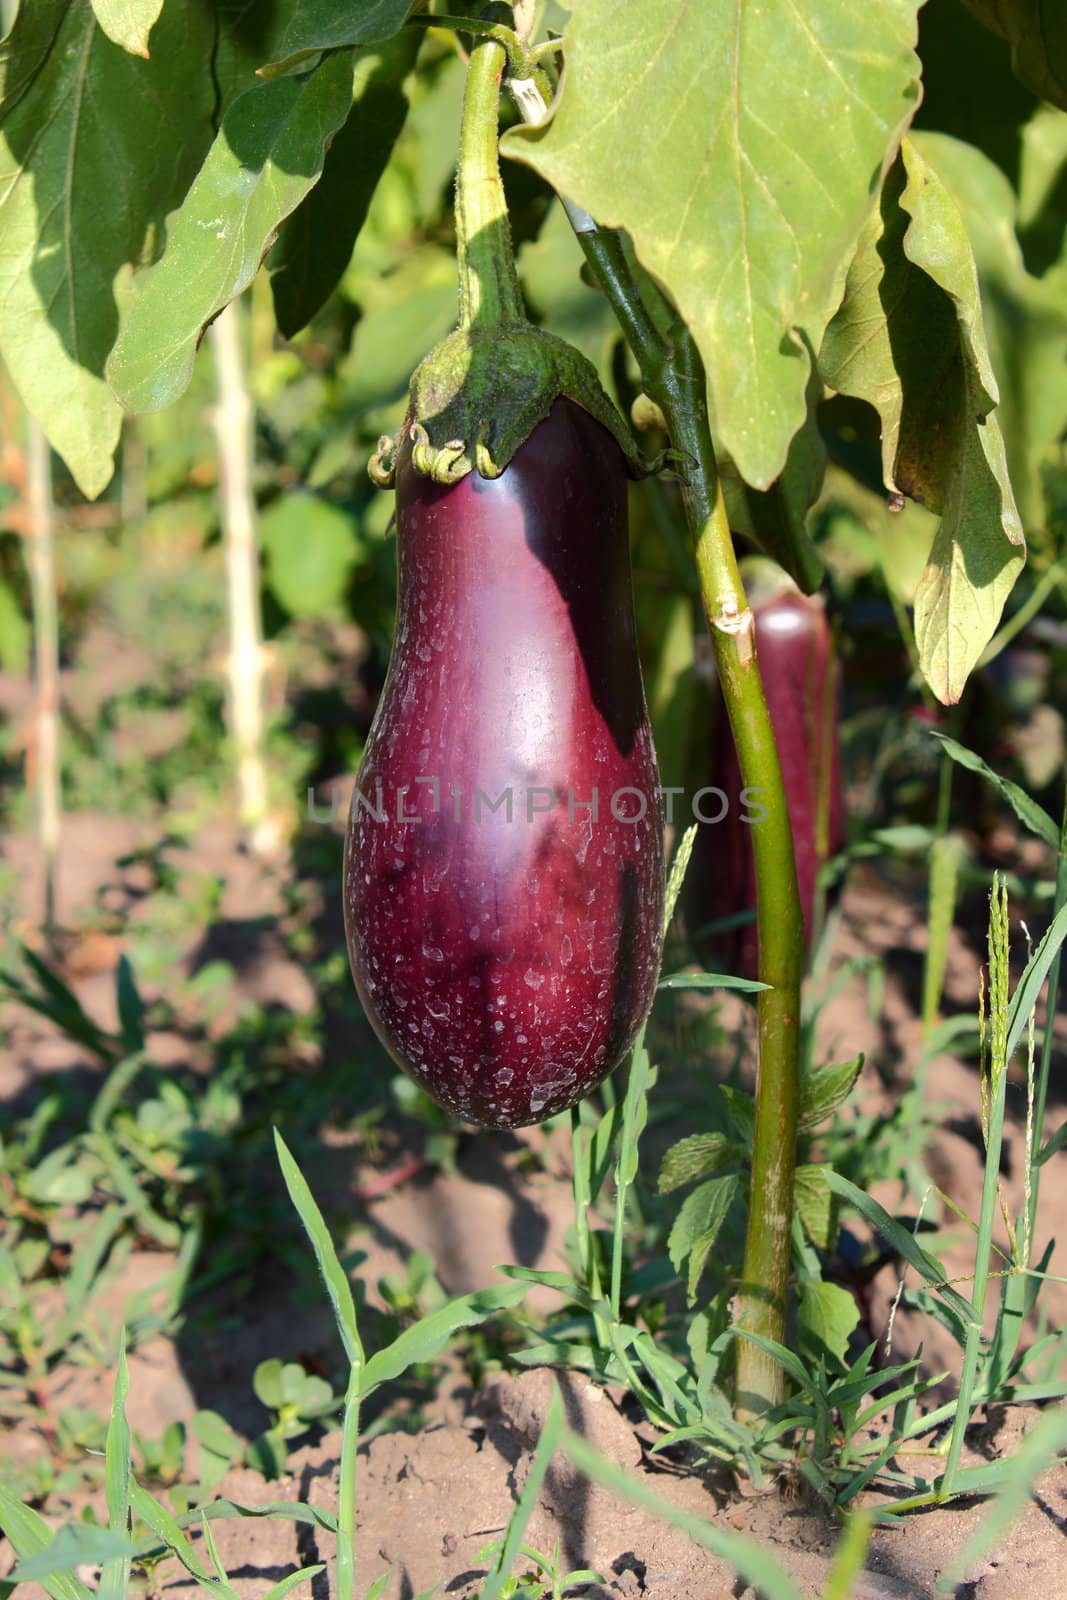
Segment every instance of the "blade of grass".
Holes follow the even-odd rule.
[[[127,1539],[113,1534],[108,1530],[91,1524],[67,1523],[55,1533],[44,1524],[48,1536],[45,1543],[33,1553],[22,1555],[18,1541],[20,1530],[24,1537],[28,1530],[28,1524],[8,1532],[12,1545],[22,1558],[7,1578],[13,1584],[38,1582],[52,1595],[89,1594],[74,1574],[79,1566],[106,1563],[131,1548]],[[21,1511],[30,1513],[30,1508],[22,1506]]]
[[[500,1311],[509,1309],[519,1303],[528,1292],[528,1284],[518,1281],[509,1281],[457,1298],[403,1331],[392,1343],[371,1357],[363,1369],[360,1393],[364,1399],[379,1385],[399,1377],[413,1364],[430,1360],[440,1352],[455,1333],[465,1328],[478,1326]]]
[[[836,1549],[830,1571],[827,1576],[827,1586],[823,1600],[850,1600],[854,1583],[862,1571],[873,1528],[873,1519],[869,1512],[860,1510],[852,1514],[847,1518],[843,1535]]]
[[[972,1318],[972,1308],[964,1298],[949,1286],[943,1266],[937,1258],[920,1247],[914,1235],[888,1214],[880,1203],[829,1167],[825,1167],[826,1180],[830,1190],[856,1209],[865,1219],[931,1287],[937,1289],[960,1326],[956,1335],[963,1345],[966,1323]]]
[[[984,778],[997,789],[1024,825],[1051,847],[1058,850],[1060,846],[1060,832],[1052,818],[1020,787],[995,772],[978,756],[951,738],[932,727],[929,732],[938,740],[946,755],[958,764]]]
[[[350,1368],[343,1415],[338,1495],[338,1517],[336,1563],[336,1587],[338,1600],[353,1600],[355,1589],[355,1525],[362,1368],[354,1362]]]
[[[772,986],[755,980],[731,975],[703,972],[678,972],[660,980],[657,987],[662,990],[689,989],[713,989],[736,990],[746,992],[756,992],[769,990]]]
[[[1067,1412],[1053,1411],[1045,1414],[1024,1438],[1007,1465],[1011,1468],[995,1492],[995,1499],[979,1526],[941,1575],[936,1586],[939,1593],[951,1594],[967,1570],[976,1564],[1001,1541],[1030,1498],[1036,1478],[1051,1465],[1067,1447]]]
[[[686,1533],[698,1545],[725,1560],[749,1583],[769,1600],[801,1600],[800,1592],[778,1562],[754,1539],[688,1513],[653,1491],[628,1471],[603,1455],[577,1434],[566,1430],[561,1436],[560,1447],[579,1471],[613,1493]]]
[[[642,1027],[632,1050],[623,1105],[622,1122],[615,1173],[615,1199],[611,1270],[610,1303],[616,1322],[620,1316],[622,1270],[627,1198],[638,1173],[638,1145],[647,1122],[648,1093],[657,1079],[645,1043],[645,1031]]]
[[[1010,1059],[1025,1032],[1030,1013],[1037,1001],[1044,983],[1067,935],[1067,903],[1060,908],[1027,965],[1013,997],[1009,1018],[1006,1050]],[[1051,1034],[1051,1016],[1046,1031]]]
[[[274,1133],[277,1155],[287,1189],[311,1243],[332,1305],[336,1325],[350,1364],[364,1366],[364,1356],[350,1283],[340,1263],[321,1213],[301,1172],[279,1132],[275,1128]]]
[[[500,1544],[494,1565],[481,1592],[480,1600],[498,1600],[515,1560],[519,1554],[525,1532],[549,1466],[558,1446],[563,1430],[563,1405],[558,1385],[553,1379],[553,1393],[539,1441],[532,1460],[527,1478],[509,1521],[505,1535]]]
[[[127,1539],[129,1532],[131,1465],[131,1435],[125,1409],[129,1385],[126,1351],[126,1332],[124,1327],[121,1332],[111,1414],[105,1445],[105,1488],[110,1532]],[[130,1558],[128,1553],[108,1560],[102,1570],[98,1591],[99,1600],[125,1600],[130,1573]]]
[[[324,1563],[317,1563],[290,1574],[271,1587],[263,1596],[263,1600],[282,1600],[299,1584],[308,1582],[326,1569]]]
[[[130,1504],[135,1516],[147,1525],[194,1578],[211,1594],[223,1596],[225,1600],[238,1600],[230,1586],[215,1578],[201,1561],[174,1515],[132,1478],[130,1486]],[[203,1521],[203,1512],[199,1508],[195,1514],[196,1521]]]

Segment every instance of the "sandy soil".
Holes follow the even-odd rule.
[[[475,1396],[448,1372],[417,1433],[382,1433],[362,1450],[358,1501],[361,1585],[392,1566],[387,1600],[408,1600],[437,1583],[441,1594],[474,1600],[486,1568],[483,1548],[500,1535],[528,1470],[551,1382],[543,1371],[498,1380]],[[483,1135],[463,1140],[456,1174],[424,1173],[372,1200],[357,1197],[368,1176],[357,1144],[327,1137],[316,1179],[332,1213],[349,1209],[372,1305],[378,1276],[398,1269],[414,1250],[432,1251],[442,1287],[455,1294],[493,1282],[498,1263],[559,1267],[571,1211],[565,1149],[534,1130],[519,1137]],[[259,1431],[266,1420],[249,1387],[253,1367],[267,1355],[331,1364],[335,1341],[328,1307],[273,1292],[250,1314],[223,1294],[219,1304],[240,1319],[181,1342],[155,1339],[132,1353],[129,1411],[133,1427],[149,1437],[204,1406],[218,1409],[243,1434]],[[583,1591],[594,1597],[654,1595],[655,1600],[755,1600],[755,1592],[682,1533],[583,1482],[557,1460],[540,1495],[526,1541],[549,1555],[557,1539],[564,1568],[589,1567],[604,1580]],[[677,1506],[722,1528],[754,1535],[778,1558],[812,1599],[822,1595],[839,1527],[818,1508],[779,1490],[738,1496],[648,1454],[654,1433],[581,1378],[563,1377],[569,1424]],[[861,953],[878,953],[887,973],[884,1003],[872,1019],[861,979],[848,982],[821,1019],[822,1035],[830,1053],[869,1052],[861,1089],[870,1109],[890,1104],[907,1068],[879,1074],[880,1064],[915,1061],[920,1037],[915,1015],[923,938],[922,919],[869,874],[858,874],[845,893],[837,962]],[[1067,1595],[1067,1478],[1050,1473],[1012,1533],[955,1591],[959,1600]],[[932,1600],[935,1582],[985,1513],[974,1505],[925,1512],[875,1536],[858,1600]],[[977,1216],[982,1170],[974,1065],[946,1055],[931,1064],[930,1095],[946,1108],[925,1160],[932,1179],[966,1213]],[[328,1568],[305,1592],[317,1597],[333,1593],[331,1543],[291,1524],[256,1520],[217,1524],[218,1542],[239,1594],[253,1600],[294,1566],[321,1559]],[[69,818],[61,913],[70,925],[104,886],[134,894],[111,863],[134,842],[128,824],[85,815]],[[197,866],[225,878],[221,932],[279,914],[281,884],[240,854],[233,829],[220,821],[196,845]],[[337,1437],[332,1435],[293,1458],[288,1480],[271,1484],[246,1471],[231,1474],[220,1491],[243,1504],[298,1497],[337,1507]],[[43,1072],[91,1070],[77,1046],[56,1037],[37,1018],[14,1017],[0,1084],[3,1099],[23,1098]],[[306,975],[269,931],[237,966],[242,990],[300,1008],[311,1001]],[[122,942],[72,943],[67,966],[86,1009],[113,1026],[113,970]],[[894,1329],[894,1360],[922,1347],[926,1372],[955,1367],[957,1352],[940,1328],[901,1312]],[[62,1369],[50,1384],[48,1402],[108,1409],[111,1375],[86,1367]],[[1010,1089],[1003,1184],[1010,1203],[1020,1198],[1025,1089],[1018,1077]],[[996,1419],[974,1439],[974,1461],[1012,1451],[1036,1414],[1022,1408]],[[171,1265],[163,1252],[135,1252],[110,1294],[112,1314]],[[975,991],[978,949],[957,933],[951,951],[947,1002],[968,1004]],[[869,1336],[883,1338],[899,1278],[890,1265],[877,1276],[862,1304]],[[1067,1157],[1046,1168],[1038,1231],[1046,1239],[1063,1213]],[[48,1448],[47,1438],[26,1429],[0,1440],[0,1454],[25,1462]],[[3,851],[28,893],[32,892],[32,859],[24,841],[11,839]],[[946,1254],[950,1269],[964,1279],[972,1257],[963,1226]],[[1067,1289],[1052,1284],[1045,1305],[1054,1322],[1067,1322]],[[1063,1119],[1064,1083],[1060,1052],[1047,1132]],[[175,1577],[162,1590],[168,1595],[192,1592]],[[891,1208],[902,1200],[896,1188],[880,1196]],[[175,1041],[153,1040],[161,1061]],[[62,1498],[54,1496],[48,1515],[62,1516]],[[204,954],[191,940],[186,965]],[[1067,1275],[1062,1252],[1050,1269]],[[945,1214],[933,1194],[927,1214]]]

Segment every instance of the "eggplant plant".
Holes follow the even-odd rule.
[[[513,1126],[571,1106],[625,1056],[649,1010],[660,953],[663,888],[658,782],[637,658],[626,525],[628,477],[663,469],[679,483],[689,572],[708,626],[741,785],[760,791],[766,817],[750,831],[758,934],[758,1049],[746,1245],[734,1296],[736,1414],[750,1419],[781,1399],[791,1260],[808,857],[786,799],[793,780],[775,725],[775,641],[759,624],[737,560],[740,547],[761,547],[808,593],[823,572],[806,520],[825,478],[823,395],[858,401],[882,444],[872,452],[887,512],[915,499],[939,520],[914,600],[916,662],[938,699],[952,703],[987,645],[1024,558],[1023,521],[1033,522],[1036,469],[1020,429],[1001,431],[978,280],[1014,283],[1043,330],[1060,327],[1056,285],[1027,274],[1016,242],[1017,198],[985,153],[937,129],[960,125],[921,103],[917,0],[824,0],[816,17],[786,0],[740,9],[730,0],[621,8],[611,0],[584,0],[562,32],[531,41],[527,5],[459,17],[405,0],[354,0],[336,8],[267,0],[237,10],[162,0],[33,0],[20,6],[0,57],[0,144],[9,181],[0,193],[0,349],[15,387],[86,496],[100,495],[111,477],[124,412],[161,410],[185,392],[205,330],[267,264],[280,335],[299,335],[339,283],[406,118],[419,54],[453,38],[469,65],[456,186],[460,324],[416,369],[405,424],[371,462],[376,482],[396,484],[399,608],[392,662],[358,782],[345,856],[345,912],[354,975],[369,1016],[394,1057],[452,1112],[492,1126]],[[666,436],[662,459],[646,462],[587,360],[526,319],[515,273],[497,151],[525,166],[543,201],[558,195],[628,348],[614,370]],[[1031,90],[1064,106],[1063,82],[1045,46],[1008,5],[996,19]],[[1050,391],[1063,375],[1059,334],[1041,333]],[[1047,174],[1027,182],[1028,207],[1056,190]],[[1062,426],[1052,406],[1035,426],[1049,445]],[[498,131],[505,85],[522,122]],[[1009,454],[1024,492],[1021,515],[1008,475]]]

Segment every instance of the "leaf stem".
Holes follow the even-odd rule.
[[[499,170],[498,135],[500,82],[506,58],[505,46],[493,37],[482,39],[471,52],[464,98],[455,205],[460,303],[459,324],[462,329],[493,328],[526,320],[512,249],[506,201]]]

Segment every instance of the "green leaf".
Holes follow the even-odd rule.
[[[845,269],[873,199],[872,181],[893,150],[917,103],[916,0],[883,0],[877,7],[857,7],[852,0],[822,0],[817,9],[779,0],[739,8],[735,0],[653,0],[628,12],[625,29],[619,26],[617,0],[585,0],[565,30],[567,69],[555,117],[541,128],[513,128],[503,139],[502,151],[535,167],[555,188],[590,211],[602,223],[627,229],[643,266],[664,286],[693,332],[708,371],[712,433],[747,483],[765,490],[783,471],[790,441],[805,421],[810,359],[839,300]],[[644,135],[669,130],[669,160],[662,137]]]
[[[192,1432],[204,1449],[228,1462],[237,1461],[244,1449],[243,1442],[221,1415],[211,1410],[200,1410],[192,1418],[190,1426]],[[261,1367],[261,1363],[254,1376],[253,1383],[255,1387]]]
[[[1036,1166],[1044,1165],[1051,1157],[1067,1147],[1067,1121],[1065,1121],[1049,1138],[1041,1149],[1035,1161]]]
[[[364,1397],[375,1388],[402,1375],[411,1365],[431,1360],[445,1347],[455,1332],[468,1327],[480,1325],[502,1310],[510,1309],[521,1301],[529,1290],[524,1282],[509,1282],[457,1298],[402,1332],[389,1346],[378,1352],[367,1362],[360,1391]]]
[[[380,286],[380,296],[368,301],[348,355],[340,370],[346,405],[359,412],[393,403],[406,396],[411,373],[427,350],[456,326],[456,286],[454,262],[436,249],[412,264],[420,269],[419,280],[411,283],[412,269],[388,276]]]
[[[127,1052],[131,1055],[143,1050],[145,1045],[144,1022],[144,1004],[138,989],[132,966],[127,956],[123,953],[118,964],[116,979],[117,1006],[123,1043]]]
[[[981,1563],[984,1557],[1006,1536],[1028,1504],[1036,1478],[1051,1466],[1067,1447],[1067,1413],[1057,1409],[1043,1415],[1026,1434],[1005,1464],[1009,1470],[995,1490],[996,1497],[977,1527],[940,1576],[937,1585],[938,1592],[951,1594],[966,1572]]]
[[[658,985],[659,989],[726,989],[753,992],[769,989],[773,986],[758,981],[730,975],[702,972],[680,972],[661,979]]]
[[[832,1198],[826,1174],[828,1170],[825,1166],[805,1164],[797,1167],[795,1178],[795,1207],[805,1232],[815,1246],[823,1250],[829,1250],[833,1241],[834,1226]]]
[[[798,1285],[798,1321],[802,1343],[806,1340],[813,1345],[816,1352],[823,1346],[842,1362],[846,1357],[849,1338],[859,1323],[860,1313],[854,1296],[846,1289],[839,1285],[821,1282],[809,1282]]]
[[[1013,69],[1021,82],[1040,98],[1067,110],[1067,20],[1060,0],[964,0],[983,23],[1010,43]]]
[[[263,74],[280,72],[321,51],[348,46],[376,44],[389,39],[399,31],[414,4],[414,0],[302,0],[281,40],[278,58]]]
[[[800,1112],[800,1127],[810,1130],[827,1119],[852,1093],[864,1063],[864,1056],[861,1054],[847,1061],[804,1073],[801,1085]]]
[[[214,88],[204,64],[212,54],[213,25],[209,8],[168,0],[155,28],[150,62],[133,57],[101,33],[88,0],[60,6],[48,0],[21,6],[5,64],[5,75],[17,92],[0,125],[0,351],[20,395],[87,496],[99,495],[111,477],[122,414],[104,379],[104,364],[117,332],[116,278],[127,264],[147,261],[158,247],[166,215],[180,200],[210,139]]]
[[[136,299],[106,367],[108,379],[123,405],[134,411],[160,410],[182,395],[191,377],[196,348],[205,328],[251,281],[281,222],[293,211],[319,178],[328,145],[352,104],[353,62],[351,53],[341,51],[304,77],[287,78],[252,89],[234,102],[171,227],[168,246],[159,262],[140,277]]]
[[[922,1279],[942,1296],[944,1304],[942,1309],[949,1314],[954,1335],[962,1345],[965,1335],[963,1326],[973,1320],[973,1309],[959,1293],[948,1285],[944,1267],[937,1257],[922,1249],[913,1233],[890,1215],[881,1204],[831,1168],[823,1168],[831,1192],[860,1213],[910,1266],[916,1270]]]
[[[1067,904],[1059,911],[1031,957],[1014,992],[1009,1012],[1005,1059],[1009,1062],[1027,1026],[1030,1015],[1036,1004],[1052,963],[1067,934]]]
[[[807,530],[807,515],[821,493],[825,476],[827,456],[814,410],[820,386],[814,373],[809,386],[807,413],[803,426],[793,437],[782,473],[766,491],[749,487],[740,476],[732,460],[721,451],[720,469],[730,528],[745,537],[784,568],[805,593],[814,593],[824,574],[824,561]]]
[[[282,1382],[283,1363],[277,1358],[271,1358],[258,1363],[253,1375],[253,1389],[257,1397],[266,1408],[273,1410],[278,1409],[283,1401]]]
[[[122,1561],[132,1553],[133,1546],[127,1538],[92,1524],[69,1523],[59,1529],[39,1551],[20,1561],[9,1576],[14,1583],[52,1580],[52,1584],[45,1584],[49,1591],[83,1595],[89,1593],[73,1575],[79,1566]]]
[[[493,1566],[481,1591],[480,1600],[499,1600],[519,1553],[530,1517],[537,1503],[547,1471],[558,1447],[564,1425],[564,1411],[558,1383],[553,1377],[551,1398],[535,1452],[520,1495],[511,1514],[504,1537],[500,1540]],[[578,1576],[572,1573],[569,1588]]]
[[[659,1194],[667,1194],[691,1182],[711,1175],[744,1156],[744,1147],[718,1132],[690,1135],[671,1147],[664,1156],[659,1175]]]
[[[350,1365],[362,1365],[364,1358],[350,1282],[338,1258],[321,1213],[301,1172],[276,1128],[274,1132],[276,1150],[286,1187],[312,1245],[332,1306],[336,1325]]]
[[[313,494],[297,491],[277,498],[260,519],[260,540],[267,559],[267,575],[270,588],[282,606],[294,617],[320,617],[341,606],[352,569],[364,553],[353,519],[339,508]]]
[[[325,1569],[325,1563],[316,1563],[288,1575],[273,1585],[264,1595],[263,1600],[283,1600],[294,1588],[303,1583],[308,1583],[314,1577]]]
[[[833,389],[871,402],[882,418],[883,475],[888,491],[913,497],[942,517],[915,598],[916,637],[922,669],[936,695],[947,704],[958,700],[968,674],[989,641],[1024,558],[1022,529],[1008,477],[1004,443],[994,411],[999,396],[985,341],[974,258],[959,208],[936,170],[914,142],[905,140],[902,154],[883,185],[881,205],[864,230],[849,272],[844,302],[829,328],[820,356],[821,371]]]
[[[959,765],[978,774],[994,785],[1021,821],[1031,832],[1058,851],[1060,844],[1060,830],[1048,813],[1020,787],[997,773],[972,751],[935,729],[929,729],[930,733],[939,740],[946,754]]]
[[[32,5],[19,5],[15,10],[15,20],[10,32],[0,43],[0,120],[10,114],[20,96],[32,83],[47,60],[57,33],[69,8],[70,0],[38,0]]]
[[[128,52],[149,60],[149,37],[162,9],[163,0],[92,0],[92,6],[98,23],[108,38]]]
[[[675,1269],[680,1272],[683,1262],[688,1258],[688,1296],[692,1300],[707,1258],[718,1236],[732,1201],[739,1188],[739,1179],[735,1173],[709,1180],[691,1193],[680,1208],[668,1239],[668,1254]]]
[[[800,1592],[779,1562],[755,1539],[724,1527],[713,1519],[702,1518],[683,1510],[648,1487],[643,1481],[596,1450],[582,1437],[568,1431],[562,1437],[561,1448],[581,1472],[613,1493],[686,1533],[697,1545],[724,1560],[768,1600],[800,1600]]]
[[[0,576],[0,668],[14,675],[24,675],[28,667],[32,634],[31,625],[10,585]]]
[[[639,1142],[647,1122],[649,1092],[656,1082],[658,1069],[654,1068],[645,1042],[645,1031],[642,1027],[632,1051],[628,1074],[621,1134],[616,1167],[616,1185],[621,1190],[627,1189],[635,1181],[638,1171],[638,1158]]]
[[[128,1549],[107,1559],[103,1568],[98,1589],[99,1600],[126,1600],[131,1565],[128,1546],[131,1472],[131,1435],[125,1409],[129,1387],[128,1368],[126,1354],[126,1329],[122,1328],[111,1412],[105,1447],[105,1481],[109,1529]]]
[[[1063,279],[1038,279],[1026,270],[1017,232],[1020,207],[1013,187],[997,166],[971,144],[936,133],[921,133],[913,141],[958,207],[974,254],[982,295],[983,324],[999,389],[997,421],[1003,436],[1012,486],[1025,530],[1043,528],[1046,513],[1040,466],[1057,445],[1067,421],[1067,290]],[[1062,239],[1063,203],[1056,205]]]
[[[229,1586],[220,1583],[200,1560],[196,1551],[184,1534],[180,1523],[164,1506],[133,1479],[131,1486],[131,1505],[136,1517],[147,1525],[197,1580],[212,1594],[233,1594]],[[202,1509],[196,1512],[197,1521],[203,1517]]]
[[[1039,106],[1022,129],[1022,147],[1018,186],[1018,223],[1027,269],[1040,275],[1058,270],[1061,287],[1067,272],[1067,230],[1061,196],[1067,170],[1067,116],[1054,106]]]
[[[409,110],[403,82],[413,67],[421,38],[414,28],[377,49],[361,52],[356,62],[352,107],[326,153],[320,180],[284,222],[268,263],[278,328],[287,339],[310,321],[337,285],[345,271],[377,185]]]
[[[751,1149],[754,1127],[755,1107],[752,1095],[736,1087],[724,1084],[720,1086],[728,1108],[730,1121],[738,1138],[743,1141],[746,1149]]]

